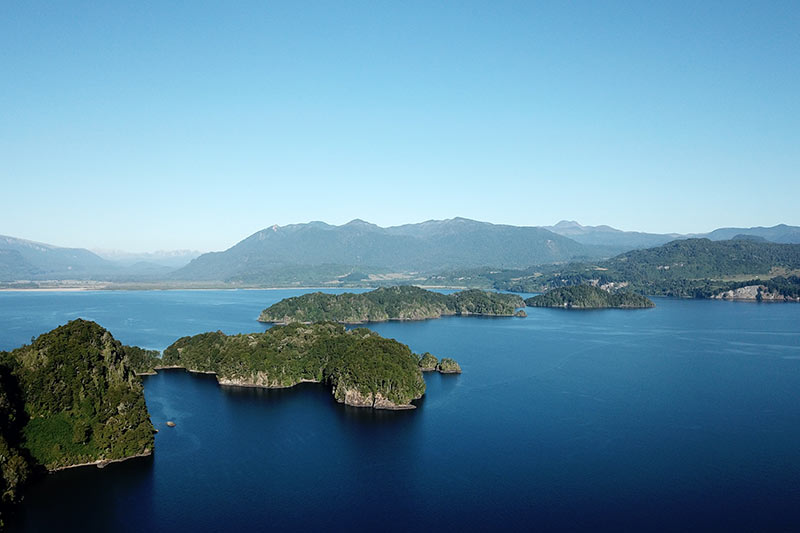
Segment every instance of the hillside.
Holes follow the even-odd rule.
[[[151,453],[154,443],[153,432],[144,398],[143,388],[132,367],[127,353],[135,348],[122,346],[110,333],[95,323],[78,319],[39,336],[30,344],[9,352],[0,352],[0,530],[3,522],[3,511],[18,500],[25,481],[36,470],[54,470],[74,465],[105,462]]]
[[[800,227],[780,224],[775,226],[769,227],[733,228],[720,228],[701,236],[714,240],[723,240],[732,239],[741,236],[759,237],[771,242],[789,244],[800,244]]]
[[[21,446],[28,450],[34,462],[49,469],[104,460],[113,460],[150,452],[153,446],[152,427],[144,400],[142,386],[131,365],[125,348],[104,329],[95,323],[78,319],[36,338],[33,343],[9,352],[0,352],[0,361],[10,372],[18,386],[26,420],[22,432]]]
[[[347,293],[333,294],[318,292],[285,299],[262,311],[258,321],[279,323],[331,321],[351,324],[392,320],[420,320],[452,315],[512,316],[517,308],[523,307],[524,303],[520,296],[475,290],[469,290],[447,295],[411,286],[398,286],[378,289],[360,294]]]
[[[220,332],[212,332],[179,339],[164,351],[164,364],[184,367],[189,370],[215,373],[220,384],[225,385],[277,388],[290,387],[302,382],[322,382],[330,385],[335,399],[348,405],[384,409],[401,409],[414,408],[410,401],[423,397],[425,386],[420,365],[421,358],[415,354],[405,345],[363,328],[348,330],[343,326],[328,322],[309,325],[294,324],[286,326],[276,326],[265,332],[228,336]]]
[[[440,271],[449,269],[484,266],[519,267],[570,260],[580,257],[601,257],[605,251],[585,246],[541,228],[498,225],[457,218],[387,228],[383,228],[358,220],[339,226],[332,226],[321,222],[271,227],[255,233],[224,252],[204,254],[170,276],[175,280],[211,280],[249,283],[292,282],[292,273],[301,272],[294,278],[299,283],[330,280],[357,271],[365,273]]]
[[[743,279],[756,278],[766,280],[800,269],[800,244],[779,244],[748,239],[713,241],[706,239],[686,239],[674,241],[658,247],[627,252],[605,261],[594,263],[574,263],[537,272],[527,271],[507,272],[495,282],[497,288],[528,292],[537,292],[557,287],[592,283],[612,289],[625,287],[638,293],[687,297],[708,297]]]

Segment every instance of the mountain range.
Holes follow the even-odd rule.
[[[606,258],[631,250],[658,246],[677,239],[703,237],[713,240],[725,240],[735,237],[782,243],[800,243],[800,227],[783,224],[771,227],[721,228],[705,234],[659,234],[617,230],[609,226],[583,226],[571,220],[544,227],[500,225],[460,218],[453,218],[384,228],[358,219],[339,226],[318,222],[268,227],[249,236],[225,251],[200,254],[189,251],[132,254],[110,251],[96,253],[80,248],[66,248],[0,235],[0,281],[83,280],[118,282],[206,283],[219,282],[249,285],[292,285],[327,282],[332,280],[349,281],[407,279],[412,275],[485,267],[516,269],[536,265]]]
[[[620,248],[624,251],[640,248],[646,248],[658,246],[677,239],[692,238],[706,238],[715,241],[746,237],[760,238],[770,242],[786,244],[800,244],[800,227],[781,224],[769,227],[733,228],[719,228],[707,233],[698,233],[686,234],[670,233],[662,234],[631,231],[623,231],[606,225],[592,226],[584,226],[575,221],[563,220],[552,226],[542,226],[542,228],[572,239],[583,244],[616,247]]]
[[[490,266],[510,268],[584,258],[596,258],[608,255],[608,249],[583,244],[541,228],[497,225],[461,218],[384,228],[357,219],[338,227],[320,222],[270,227],[255,233],[224,252],[204,254],[170,276],[173,280],[194,281],[224,280],[245,283],[259,283],[282,276],[286,270],[315,268],[325,266],[331,272],[325,273],[341,276],[356,271],[373,272],[399,272],[403,271],[430,272],[459,268]]]

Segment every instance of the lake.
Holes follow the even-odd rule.
[[[220,388],[214,378],[175,370],[144,378],[146,399],[157,433],[155,455],[103,468],[80,468],[49,476],[29,488],[12,529],[39,531],[127,531],[345,528],[358,530],[501,529],[681,529],[774,530],[800,527],[800,305],[657,299],[655,309],[583,311],[528,309],[528,318],[446,318],[421,322],[373,324],[371,329],[409,345],[414,350],[457,359],[465,372],[457,377],[426,373],[427,392],[414,411],[385,412],[337,405],[326,385],[308,384],[285,390]],[[249,291],[0,292],[0,349],[11,349],[77,316],[97,321],[122,342],[161,350],[179,337],[212,330],[234,333],[266,330],[255,320],[262,308],[302,290]]]

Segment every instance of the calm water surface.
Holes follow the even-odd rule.
[[[528,308],[529,318],[447,318],[423,322],[375,324],[371,329],[410,345],[412,349],[457,358],[465,372],[460,376],[425,375],[429,390],[414,412],[376,412],[337,405],[324,385],[308,384],[281,391],[220,388],[213,377],[169,371],[144,379],[146,399],[157,433],[155,456],[106,467],[78,469],[50,476],[30,488],[15,528],[38,531],[226,530],[279,528],[482,529],[657,529],[798,530],[800,520],[800,306],[658,299],[655,310],[574,312]],[[229,334],[265,330],[255,319],[262,308],[301,291],[146,291],[142,292],[0,293],[0,349],[11,349],[77,316],[97,321],[124,343],[162,349],[181,336],[219,329]]]

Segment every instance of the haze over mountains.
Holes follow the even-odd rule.
[[[153,252],[135,253],[122,250],[112,250],[94,249],[93,252],[104,259],[128,266],[143,262],[173,268],[179,268],[186,265],[193,259],[201,255],[201,252],[194,250],[161,250]]]
[[[631,250],[658,246],[676,239],[691,237],[705,237],[715,241],[746,237],[780,243],[800,243],[800,227],[781,224],[773,227],[722,228],[706,234],[680,235],[623,231],[607,226],[583,226],[573,221],[562,221],[555,225],[543,227],[501,225],[458,218],[383,228],[358,219],[339,226],[318,222],[268,227],[249,236],[225,251],[200,254],[191,251],[157,252],[149,254],[132,254],[116,251],[96,253],[81,248],[66,248],[0,235],[0,282],[50,280],[87,280],[121,282],[220,282],[259,285],[269,284],[288,285],[335,279],[351,281],[390,279],[398,273],[433,273],[483,267],[511,269],[571,261],[607,258]]]
[[[594,226],[582,226],[578,222],[563,220],[553,226],[544,226],[543,228],[563,236],[568,237],[582,244],[608,246],[623,249],[620,251],[626,251],[631,249],[658,246],[682,236],[676,233],[666,234],[658,234],[619,230],[606,225]]]
[[[175,268],[169,266],[140,261],[128,263],[108,260],[88,250],[80,248],[67,248],[6,236],[0,236],[0,281],[35,280],[100,280],[104,281],[127,280],[148,280],[162,277]]]

